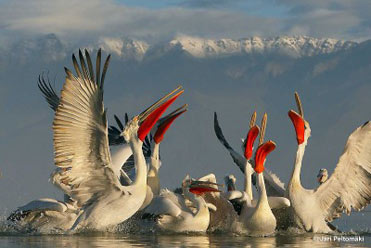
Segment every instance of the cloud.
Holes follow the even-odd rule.
[[[344,39],[356,39],[360,40],[369,39],[371,36],[371,18],[370,14],[371,8],[371,1],[365,0],[356,0],[352,1],[342,0],[333,0],[323,1],[309,0],[305,1],[285,0],[277,0],[276,4],[283,5],[288,8],[288,18],[286,22],[286,27],[285,32],[292,34],[306,34],[306,35],[334,37]]]
[[[227,6],[234,5],[237,3],[244,2],[240,0],[185,0],[181,2],[180,5],[192,7],[209,8],[224,6]]]
[[[244,13],[237,13],[230,11],[199,9],[192,9],[177,7],[171,7],[160,9],[151,9],[125,6],[114,1],[93,0],[88,3],[75,0],[64,1],[60,0],[53,1],[43,0],[29,1],[20,0],[13,2],[0,3],[0,22],[4,30],[27,34],[52,33],[75,40],[98,35],[102,36],[115,34],[119,36],[124,35],[142,38],[152,38],[157,37],[166,38],[171,37],[178,33],[184,33],[192,35],[215,37],[236,37],[276,33],[279,28],[274,19],[266,18],[252,17]]]
[[[63,39],[72,42],[95,39],[107,36],[112,37],[120,37],[124,36],[152,41],[162,40],[171,38],[178,34],[184,34],[209,38],[236,38],[256,36],[270,37],[281,35],[305,35],[319,37],[329,37],[347,39],[363,40],[371,37],[371,17],[369,13],[371,9],[371,2],[359,0],[353,1],[317,1],[267,0],[259,4],[252,2],[246,5],[240,1],[222,0],[191,0],[156,8],[128,6],[113,0],[93,0],[86,2],[75,0],[57,0],[53,1],[43,0],[32,1],[22,0],[13,1],[7,0],[0,2],[0,42],[10,36],[17,37],[28,35],[54,33]],[[269,6],[269,10],[265,10],[264,6]],[[276,9],[279,15],[274,14]]]
[[[337,60],[339,59],[331,59],[333,60],[321,62],[314,66],[313,71],[313,76],[318,76],[318,75],[334,68],[335,68],[339,61]]]

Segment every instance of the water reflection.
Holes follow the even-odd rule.
[[[273,237],[251,237],[220,233],[221,234],[200,235],[190,234],[179,235],[147,234],[135,235],[103,233],[66,235],[14,236],[0,236],[0,247],[33,247],[37,248],[46,247],[67,247],[69,248],[80,247],[147,247],[151,246],[162,247],[234,247],[232,246],[255,248],[286,247],[337,247],[342,246],[365,247],[370,244],[371,238],[369,234],[365,238],[365,242],[361,243],[345,243],[322,241],[317,241],[323,238],[332,236],[307,234],[293,235],[283,235],[279,234]]]
[[[179,235],[157,236],[156,241],[157,239],[157,244],[160,246],[167,247],[165,246],[172,247],[191,247],[198,248],[209,247],[210,245],[210,237],[206,235],[197,235],[197,237],[194,233],[193,235]]]

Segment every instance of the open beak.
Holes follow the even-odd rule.
[[[266,158],[266,156],[276,148],[276,144],[272,141],[271,140],[267,142],[258,147],[258,148],[255,155],[255,168],[254,168],[256,173],[262,173],[264,170],[264,165]]]
[[[186,104],[169,114],[165,117],[160,119],[158,128],[154,136],[154,140],[156,144],[160,143],[163,139],[164,135],[168,129],[174,121],[177,118],[185,112],[187,111],[187,109],[188,105]]]
[[[247,135],[246,142],[245,150],[244,155],[247,160],[251,159],[253,152],[253,146],[256,139],[259,134],[260,130],[258,126],[257,125],[253,125],[255,126],[251,127]]]
[[[192,182],[189,188],[189,191],[194,194],[201,195],[205,193],[212,192],[221,192],[221,191],[214,187],[217,186],[223,186],[215,183],[203,181],[192,181]]]
[[[296,134],[298,145],[302,144],[304,141],[305,123],[303,117],[294,111],[292,110],[291,109],[288,113],[289,116],[294,126],[296,133]]]
[[[152,128],[161,116],[172,103],[176,100],[178,96],[182,94],[184,91],[180,85],[179,87],[165,96],[160,99],[140,114],[137,116],[139,123],[138,136],[141,141],[143,141]]]

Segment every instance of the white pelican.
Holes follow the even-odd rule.
[[[263,174],[266,157],[270,152],[274,150],[276,146],[273,141],[268,141],[258,147],[255,156],[255,164],[254,171],[258,174],[257,181],[258,181],[259,199],[256,207],[248,206],[248,202],[244,207],[241,214],[241,221],[245,226],[249,234],[253,236],[265,236],[274,233],[276,226],[276,219],[268,203],[268,198],[266,193],[264,179]]]
[[[256,114],[255,111],[251,118],[250,125],[250,129],[245,140],[243,141],[244,156],[242,156],[238,153],[229,145],[224,136],[218,122],[216,113],[214,113],[214,129],[217,136],[219,140],[229,151],[234,161],[245,175],[244,187],[244,191],[234,191],[228,192],[227,198],[231,200],[238,199],[241,203],[248,199],[251,202],[252,206],[256,206],[257,201],[253,199],[252,186],[252,181],[251,179],[254,172],[253,167],[253,161],[251,160],[253,152],[253,146],[256,139],[260,131],[259,127],[255,124]],[[270,172],[264,174],[264,179],[270,190],[267,190],[269,205],[270,203],[271,208],[284,208],[290,205],[289,200],[283,197],[284,193],[284,186],[277,176]],[[265,114],[262,121],[262,127],[260,139],[261,144],[264,136],[264,132],[266,123],[267,115]]]
[[[153,135],[147,136],[146,137],[145,143],[147,147],[142,151],[146,153],[146,157],[148,168],[147,181],[148,187],[145,201],[140,209],[144,209],[151,201],[153,197],[159,195],[160,191],[160,186],[159,171],[162,164],[159,151],[160,149],[160,144],[163,139],[165,134],[174,121],[181,115],[187,111],[188,104],[186,104],[167,115],[159,120],[158,121],[156,130]],[[129,177],[127,185],[131,184],[131,178],[135,178],[135,171],[134,162],[131,156],[125,163],[123,166],[124,171]],[[121,123],[117,117],[115,117],[117,122]],[[120,128],[122,129],[122,124],[119,124]]]
[[[194,181],[188,176],[183,180],[182,187],[185,199],[179,195],[164,189],[159,196],[155,197],[149,206],[144,210],[146,214],[154,217],[156,222],[156,226],[161,230],[173,232],[205,232],[209,226],[210,216],[209,208],[216,212],[216,207],[213,205],[206,202],[202,196],[205,193],[219,191],[213,187],[210,187],[213,183],[202,181]],[[186,199],[190,201],[195,208],[194,210],[187,206]]]
[[[232,148],[227,141],[224,136],[221,128],[220,127],[216,113],[214,113],[214,130],[217,137],[220,142],[229,152],[234,162],[243,173],[245,173],[245,169],[252,174],[254,172],[251,157],[252,157],[253,149],[252,142],[250,146],[246,146],[247,142],[247,137],[243,142],[243,147],[242,145],[243,152],[243,156]],[[267,169],[264,174],[265,183],[266,183],[267,192],[268,196],[272,196],[283,197],[285,193],[285,189],[284,185],[276,175]],[[250,129],[255,125],[256,112],[252,116],[250,123]],[[250,193],[251,189],[251,186],[248,190]],[[256,140],[252,140],[252,136],[250,142]],[[246,184],[244,188],[248,187]]]
[[[132,216],[140,207],[145,199],[147,187],[147,170],[142,148],[143,141],[150,130],[165,110],[184,91],[179,87],[127,123],[122,135],[130,146],[132,150],[137,171],[136,178],[130,186],[122,186],[112,167],[112,163],[108,143],[108,134],[106,114],[103,104],[103,91],[104,79],[107,69],[109,60],[107,58],[101,77],[100,73],[101,53],[99,49],[96,64],[96,77],[94,77],[93,67],[89,54],[85,51],[86,62],[80,50],[79,54],[81,70],[74,55],[73,62],[77,75],[76,77],[66,68],[66,79],[61,94],[60,102],[56,111],[53,125],[55,157],[55,164],[63,170],[61,174],[67,184],[71,185],[71,197],[77,201],[77,205],[81,207],[79,216],[70,230],[75,230],[83,228],[102,230],[120,223]]]
[[[237,212],[234,209],[233,205],[226,196],[225,192],[216,191],[214,192],[205,193],[203,197],[207,203],[211,204],[216,207],[216,211],[210,212],[210,219],[209,230],[213,231],[217,230],[224,231],[228,230],[229,231],[234,229],[234,225],[238,218]],[[223,186],[218,184],[216,180],[215,174],[211,173],[197,179],[199,181],[203,181],[209,183],[211,188],[212,187],[218,190],[218,186]]]
[[[311,132],[309,124],[304,118],[303,112],[300,100],[296,92],[295,94],[297,103],[299,110],[299,114],[291,109],[288,114],[295,128],[298,147],[293,170],[288,186],[287,194],[291,202],[292,210],[292,216],[296,224],[301,228],[307,231],[322,233],[327,233],[332,231],[327,222],[331,222],[334,219],[339,217],[343,211],[350,215],[351,209],[360,210],[367,206],[371,200],[371,122],[367,122],[363,125],[359,127],[349,136],[343,153],[341,156],[332,176],[325,182],[320,185],[317,189],[311,190],[306,189],[301,185],[300,174],[305,148]]]

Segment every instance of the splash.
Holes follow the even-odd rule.
[[[7,220],[7,216],[0,216],[0,236],[37,235],[48,235],[91,234],[128,234],[146,234],[150,235],[154,234],[163,235],[167,235],[170,233],[161,231],[155,227],[155,223],[153,221],[143,220],[138,213],[126,221],[114,227],[108,228],[105,231],[99,232],[92,230],[84,229],[86,230],[80,230],[74,233],[59,229],[60,228],[54,226],[49,223],[44,223],[44,225],[37,228],[27,225],[22,225]],[[230,235],[238,237],[247,237],[249,235],[242,223],[235,221],[230,225],[223,225],[211,227],[207,232],[208,235]],[[312,233],[308,233],[300,229],[293,227],[291,227],[286,230],[280,230],[275,232],[274,236],[287,237],[291,236],[304,237],[317,235]],[[371,227],[365,227],[367,228],[354,229],[344,232],[339,232],[329,235],[345,235],[352,236],[356,235],[371,236]],[[203,233],[198,233],[188,232],[183,235],[206,235]]]

